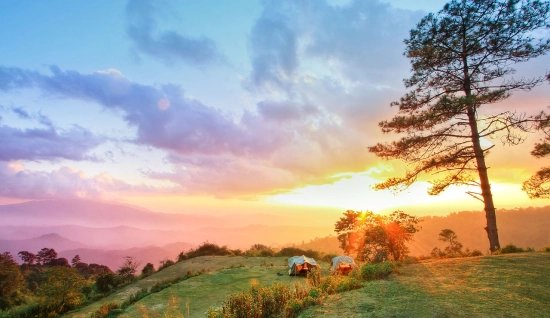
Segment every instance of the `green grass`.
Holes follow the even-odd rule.
[[[185,276],[190,269],[195,273],[203,269],[208,269],[208,273],[185,280],[161,291],[147,296],[125,310],[125,314],[118,317],[144,317],[143,310],[149,313],[149,317],[155,317],[158,312],[162,313],[171,307],[178,307],[180,312],[187,318],[187,306],[191,317],[205,317],[208,308],[219,306],[232,293],[248,289],[252,280],[271,285],[274,282],[286,282],[305,281],[300,277],[288,277],[287,257],[238,257],[216,256],[202,256],[178,263],[118,291],[109,296],[78,310],[64,315],[63,317],[80,318],[87,318],[103,304],[109,302],[115,302],[120,304],[134,293],[145,287],[149,288],[158,282]],[[329,264],[320,263],[324,270],[328,273]]]
[[[389,280],[384,280],[369,282],[361,289],[333,296],[325,300],[324,304],[307,309],[300,317],[460,317],[550,317],[550,253],[524,253],[495,256],[428,261],[399,268],[400,274],[391,275]]]
[[[365,282],[363,288],[338,294],[324,298],[322,305],[312,307],[303,312],[300,317],[516,317],[550,317],[550,253],[520,253],[484,257],[429,260],[399,268],[399,273],[390,275],[389,279]],[[119,291],[111,296],[65,316],[70,317],[88,317],[105,302],[122,302],[132,291],[136,291],[146,284],[150,287],[156,282],[184,276],[190,270],[211,269],[208,273],[185,280],[144,298],[127,308],[121,317],[182,317],[169,312],[179,313],[186,317],[205,317],[208,308],[220,306],[231,293],[247,290],[253,280],[268,286],[275,282],[289,283],[306,280],[300,277],[288,277],[285,257],[201,257],[179,263]],[[327,275],[328,264],[323,264],[323,275]]]

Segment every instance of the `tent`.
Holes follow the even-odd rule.
[[[357,266],[354,261],[354,259],[350,256],[337,256],[332,259],[331,264],[330,271],[335,274],[341,273],[342,274],[346,275]]]
[[[320,267],[313,258],[309,258],[303,255],[301,256],[296,256],[290,257],[288,261],[289,271],[289,275],[296,275],[303,274],[308,272],[313,268],[320,268]]]

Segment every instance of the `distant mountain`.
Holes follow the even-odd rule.
[[[86,200],[42,200],[6,205],[0,205],[0,224],[7,226],[37,226],[41,227],[67,225],[76,225],[88,227],[105,228],[124,226],[147,229],[178,230],[185,230],[201,228],[207,226],[224,228],[239,227],[252,224],[289,225],[298,223],[299,215],[282,216],[267,214],[235,215],[227,215],[219,216],[192,214],[173,214],[153,212],[142,208],[115,203]],[[316,224],[313,219],[311,224]]]
[[[183,251],[187,251],[194,246],[190,244],[181,242],[177,242],[162,247],[154,246],[149,246],[145,247],[120,250],[105,250],[82,248],[67,250],[59,252],[59,257],[64,257],[70,260],[76,255],[80,256],[82,262],[89,263],[94,263],[108,266],[113,271],[117,270],[122,264],[126,256],[130,256],[140,263],[138,270],[140,270],[148,263],[152,263],[156,269],[158,269],[160,261],[169,259],[175,261],[179,253]]]
[[[127,249],[135,247],[142,247],[152,245],[161,246],[174,241],[183,241],[187,236],[184,231],[176,230],[148,230],[125,226],[120,226],[104,228],[97,228],[74,225],[65,225],[61,226],[48,226],[44,227],[30,226],[0,226],[0,239],[10,238],[21,239],[49,233],[55,233],[75,241],[86,242],[87,247],[99,249]]]
[[[20,251],[28,251],[35,254],[44,247],[53,248],[59,253],[59,251],[70,249],[85,248],[85,244],[67,239],[55,233],[50,233],[29,239],[21,240],[0,240],[0,252],[10,252],[16,260],[20,260],[17,255]]]

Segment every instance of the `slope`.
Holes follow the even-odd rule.
[[[204,317],[208,308],[220,305],[232,292],[246,290],[253,279],[269,285],[275,281],[292,283],[297,280],[301,281],[304,278],[296,277],[288,277],[287,257],[239,257],[203,256],[178,263],[126,287],[107,297],[78,310],[64,315],[63,317],[80,318],[88,317],[105,303],[112,302],[121,303],[135,293],[143,288],[150,288],[157,283],[185,276],[189,270],[195,273],[201,271],[205,273],[173,285],[166,289],[147,297],[126,309],[124,317],[141,317],[140,307],[153,311],[160,311],[169,304],[173,296],[180,301],[179,305],[181,312],[187,312],[186,304],[188,301],[191,317]],[[324,269],[328,269],[328,264],[321,263]]]
[[[367,283],[363,288],[331,297],[325,301],[322,305],[310,308],[299,316],[303,318],[320,317],[550,317],[550,276],[546,274],[550,266],[550,253],[523,253],[473,258],[451,259],[424,262],[402,267],[399,274],[392,275],[390,279]]]

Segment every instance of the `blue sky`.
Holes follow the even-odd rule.
[[[385,137],[378,131],[377,122],[394,114],[388,104],[406,93],[401,80],[409,75],[410,64],[402,54],[407,33],[427,12],[439,10],[446,1],[244,1],[131,1],[2,1],[0,7],[0,96],[0,174],[6,182],[0,188],[3,201],[62,198],[108,199],[151,204],[134,198],[147,197],[157,201],[169,198],[203,198],[224,205],[227,200],[279,201],[299,204],[325,195],[317,187],[346,182],[354,189],[354,204],[365,205],[373,196],[387,201],[389,196],[372,192],[368,186],[400,168],[380,161],[366,151],[366,147]],[[546,86],[511,100],[506,106],[542,110],[550,99]],[[519,167],[515,176],[504,176],[509,169],[502,169],[503,183],[519,184],[535,167]],[[530,77],[546,67],[549,58],[545,57],[517,69]],[[345,197],[331,205],[344,207],[350,199]],[[501,158],[494,167],[509,167],[510,163]],[[304,196],[290,201],[285,195],[300,193]],[[354,183],[361,176],[365,178],[362,190]],[[525,149],[520,160],[533,160]],[[345,185],[329,191],[349,192]]]

